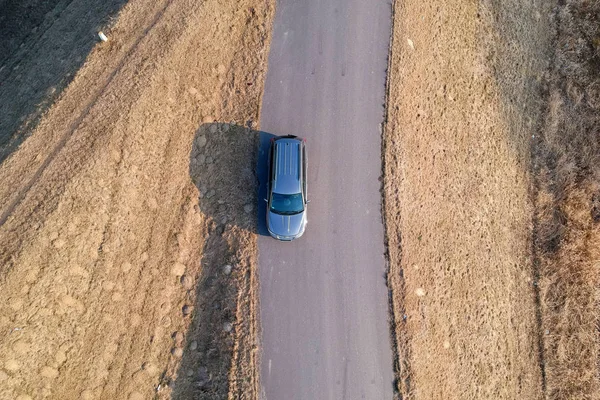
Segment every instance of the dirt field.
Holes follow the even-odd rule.
[[[131,0],[118,11],[122,2],[74,2],[53,1],[48,13],[24,24],[24,31],[14,31],[1,72],[2,148],[5,160],[0,166],[0,331],[0,399],[41,399],[256,398],[257,383],[256,366],[255,208],[256,202],[254,168],[257,134],[252,128],[258,119],[274,1]],[[110,40],[99,44],[94,36],[101,28]],[[48,43],[58,43],[67,42],[56,53]],[[19,8],[12,17],[28,18]]]
[[[405,399],[540,399],[544,397],[545,381],[540,334],[539,297],[533,260],[532,228],[533,210],[530,142],[539,128],[544,113],[542,83],[548,65],[553,29],[551,3],[540,1],[525,3],[517,1],[445,2],[396,1],[388,89],[388,111],[384,147],[384,175],[385,217],[390,267],[388,279],[393,294],[392,309],[397,353],[398,393]]]

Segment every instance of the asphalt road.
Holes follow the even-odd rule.
[[[391,21],[391,8],[388,1],[372,0],[279,0],[277,6],[261,119],[261,130],[278,135],[293,134],[307,138],[309,178],[308,189],[310,200],[307,231],[303,237],[291,243],[282,243],[263,235],[259,240],[259,259],[262,342],[261,375],[262,399],[275,400],[367,399],[372,400],[391,399],[393,395],[393,366],[387,313],[388,309],[380,196],[381,146],[380,130],[384,109],[385,77]],[[264,185],[263,166],[259,164],[259,174]]]

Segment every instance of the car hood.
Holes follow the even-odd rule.
[[[279,236],[292,237],[301,233],[304,227],[304,219],[306,210],[298,214],[290,215],[282,215],[274,213],[269,210],[268,212],[267,219],[268,227],[271,233]]]

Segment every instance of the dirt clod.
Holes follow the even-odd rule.
[[[47,366],[46,366],[42,368],[40,372],[40,375],[47,378],[55,379],[59,375],[59,371],[57,369]]]
[[[186,266],[184,264],[180,263],[176,263],[172,266],[171,270],[171,274],[177,276],[183,276],[186,270]]]
[[[172,337],[175,343],[179,346],[183,343],[184,339],[185,338],[183,333],[179,331],[173,333]]]
[[[190,276],[186,275],[182,275],[180,279],[180,282],[183,288],[187,290],[191,289],[193,286],[193,280]]]
[[[180,347],[176,347],[171,350],[171,354],[175,357],[177,358],[181,358],[183,355],[183,349]]]

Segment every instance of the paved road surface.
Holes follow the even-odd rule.
[[[270,400],[366,399],[371,400],[391,399],[393,394],[393,368],[387,316],[387,291],[384,278],[383,233],[380,210],[380,124],[382,120],[391,14],[390,2],[377,0],[280,0],[277,6],[261,120],[261,130],[278,135],[293,134],[307,138],[309,173],[308,191],[310,200],[307,231],[301,239],[291,243],[281,243],[262,235],[259,241],[259,259],[261,294],[262,348],[261,374],[263,398]]]

